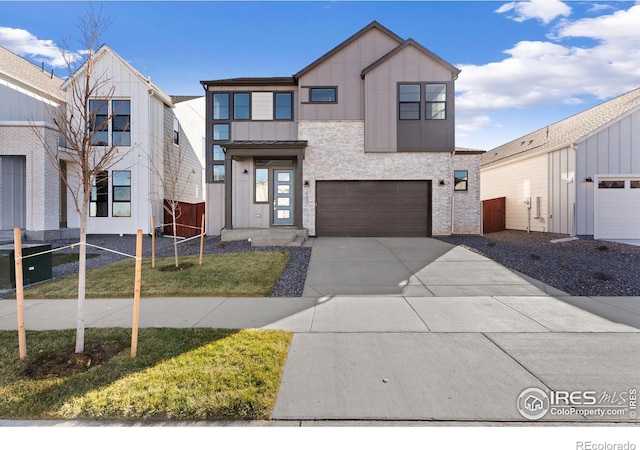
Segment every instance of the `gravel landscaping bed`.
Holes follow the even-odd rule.
[[[509,268],[534,278],[569,294],[579,296],[640,296],[640,247],[624,244],[594,240],[580,239],[556,243],[550,241],[570,237],[558,234],[507,230],[482,236],[462,236],[438,237],[439,240],[464,247],[489,258]]]
[[[204,245],[203,254],[219,254],[249,252],[281,251],[290,253],[290,259],[275,287],[272,297],[297,297],[302,296],[311,251],[310,247],[260,247],[252,248],[248,241],[232,241],[221,243],[220,237],[206,237]],[[128,235],[120,237],[116,235],[91,235],[86,238],[88,244],[113,250],[130,255],[135,255],[136,236]],[[100,253],[98,257],[87,259],[87,269],[96,268],[128,257],[87,245],[87,253]],[[173,239],[166,237],[156,238],[156,257],[173,257]],[[52,269],[54,279],[78,273],[79,264],[75,262],[56,266]],[[200,242],[198,238],[187,242],[179,243],[179,256],[194,255],[199,255]],[[45,242],[28,241],[29,244],[51,244],[53,248],[60,248],[79,242],[76,240],[57,240]],[[143,236],[143,257],[151,257],[151,236]],[[77,248],[60,250],[64,253],[77,253]]]

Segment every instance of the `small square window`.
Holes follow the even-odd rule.
[[[213,140],[220,141],[226,141],[230,139],[230,124],[213,124]]]
[[[454,191],[468,191],[468,170],[454,170]]]
[[[225,180],[225,166],[223,165],[217,165],[217,164],[213,166],[213,181],[216,182],[224,182]]]
[[[330,88],[309,88],[309,101],[313,103],[337,103],[337,95],[336,88]]]

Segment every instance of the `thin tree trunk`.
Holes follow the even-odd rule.
[[[176,211],[176,206],[174,201],[172,201],[172,218],[173,234],[174,246],[174,250],[175,268],[179,267],[178,253],[177,234]]]
[[[76,341],[75,353],[80,353],[84,352],[84,338],[85,332],[84,309],[84,302],[86,294],[86,211],[86,201],[83,207],[83,211],[80,218],[80,238],[79,261],[78,284],[77,320]]]

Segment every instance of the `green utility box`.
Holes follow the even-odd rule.
[[[31,244],[26,244],[22,246],[23,261],[23,280],[25,285],[41,281],[52,279],[52,252],[40,254],[51,250],[51,245]],[[13,244],[0,245],[0,289],[8,289],[16,287],[15,267],[15,249]],[[30,255],[38,255],[30,257],[25,258]]]

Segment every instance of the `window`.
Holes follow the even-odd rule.
[[[454,191],[468,191],[468,170],[454,170]]]
[[[113,217],[131,217],[131,171],[112,171],[112,177],[113,181],[112,214]]]
[[[226,141],[230,139],[230,124],[213,124],[213,141]]]
[[[251,118],[250,111],[250,93],[233,93],[233,116],[234,120],[248,120]]]
[[[292,93],[288,92],[284,93],[274,93],[275,98],[274,102],[275,106],[275,113],[274,111],[275,120],[292,120]]]
[[[399,100],[399,110],[398,114],[399,120],[420,120],[420,114],[421,88],[419,84],[404,84],[399,86],[398,98]]]
[[[269,181],[269,168],[255,168],[255,203],[268,203],[269,199],[269,193],[268,189]]]
[[[90,130],[92,133],[92,145],[100,146],[104,146],[108,145],[108,102],[103,99],[98,100],[89,100],[89,114]]]
[[[173,119],[173,143],[179,145],[180,141],[180,126],[178,118],[174,116]]]
[[[625,185],[625,184],[624,180],[601,180],[598,184],[598,188],[601,189],[624,189]]]
[[[213,147],[213,155],[212,159],[215,161],[224,161],[225,157],[225,154],[222,146],[218,144],[214,144]]]
[[[230,99],[230,95],[227,93],[214,93],[213,96],[213,120],[227,120],[230,118],[229,109],[230,105],[229,103]]]
[[[333,87],[319,87],[317,88],[309,88],[309,101],[313,103],[337,103],[337,88]]]
[[[630,188],[633,189],[640,189],[640,180],[631,180],[630,183]]]
[[[446,120],[446,84],[427,84],[425,87],[425,119],[430,120]]]
[[[216,182],[224,182],[225,180],[225,166],[220,164],[214,164],[213,167],[213,181]]]
[[[112,145],[117,146],[131,146],[130,117],[130,100],[112,100]]]
[[[90,217],[108,217],[108,199],[109,191],[108,172],[98,172],[91,188],[90,201],[90,209],[89,213]]]

